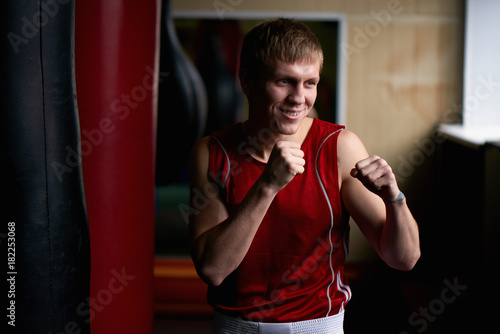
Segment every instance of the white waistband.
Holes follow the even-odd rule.
[[[296,322],[284,323],[268,323],[254,322],[228,316],[214,310],[214,323],[213,334],[308,334],[312,333],[319,334],[344,334],[343,330],[344,310],[336,315],[328,317]]]

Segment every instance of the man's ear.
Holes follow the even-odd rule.
[[[246,68],[240,68],[239,71],[239,78],[243,93],[248,97],[250,93],[252,85],[253,85],[253,81]]]

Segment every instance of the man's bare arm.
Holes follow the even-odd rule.
[[[296,175],[304,171],[303,153],[300,149],[300,145],[288,142],[279,142],[275,147],[268,163],[262,175],[250,189],[234,214],[229,216],[224,204],[219,197],[208,196],[206,205],[190,215],[191,247],[193,260],[200,276],[209,284],[217,286],[232,272],[237,268],[245,256],[265,214],[277,193]],[[193,148],[190,161],[190,181],[191,195],[195,188],[202,192],[212,185],[208,177],[209,146],[210,138],[206,137],[200,140]],[[193,195],[189,206],[193,207]],[[216,191],[211,189],[210,194]]]
[[[382,259],[391,267],[402,270],[409,270],[413,268],[420,256],[419,237],[418,226],[407,205],[406,200],[394,202],[400,191],[398,187],[394,173],[386,161],[376,156],[369,157],[365,147],[357,136],[349,131],[343,131],[339,137],[338,153],[340,159],[339,163],[342,183],[342,198],[347,209],[364,234]]]

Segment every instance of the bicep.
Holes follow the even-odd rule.
[[[381,198],[369,190],[357,179],[350,175],[351,169],[355,167],[356,163],[368,157],[368,153],[360,139],[352,132],[344,130],[340,135],[338,144],[339,166],[339,170],[341,174],[341,196],[345,207],[364,235],[373,246],[378,253],[380,249],[380,240],[383,228],[386,218],[385,206]]]
[[[217,186],[208,178],[209,154],[210,137],[206,137],[199,140],[194,146],[191,152],[189,164],[190,204],[189,202],[189,224],[191,240],[195,240],[205,232],[216,226],[228,218],[228,213],[226,208],[217,191]]]

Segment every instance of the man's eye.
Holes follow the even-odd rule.
[[[289,83],[289,79],[280,79],[279,82],[284,84],[288,84]]]

